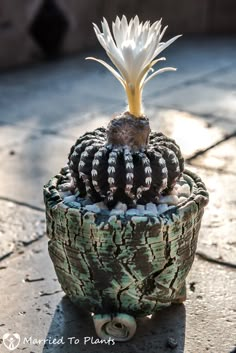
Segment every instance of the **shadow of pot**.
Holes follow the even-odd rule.
[[[168,349],[170,340],[175,339],[177,346],[175,352],[179,353],[184,351],[185,339],[185,308],[183,304],[179,305],[173,305],[153,315],[151,319],[146,317],[137,319],[137,329],[136,334],[132,340],[124,343],[118,342],[113,343],[112,341],[106,343],[98,342],[96,335],[94,335],[94,329],[92,317],[87,315],[86,311],[77,309],[66,295],[58,304],[53,317],[46,339],[51,340],[57,337],[57,343],[59,339],[61,344],[52,344],[46,343],[42,353],[55,353],[63,351],[74,353],[80,352],[97,353],[111,352],[115,353],[126,352],[139,352],[154,351],[157,353],[162,353]]]

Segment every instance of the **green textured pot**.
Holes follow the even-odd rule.
[[[95,314],[93,317],[97,334],[102,338],[110,337],[122,341],[130,339],[136,331],[135,317],[149,315],[172,303],[180,303],[186,299],[185,279],[193,263],[201,221],[205,206],[208,202],[208,194],[204,185],[199,177],[190,171],[185,170],[183,177],[190,187],[191,195],[183,202],[157,217],[153,216],[110,216],[109,214],[89,212],[75,202],[63,203],[58,188],[64,178],[63,173],[52,178],[44,188],[47,224],[47,234],[49,238],[49,253],[54,265],[58,279],[64,291],[77,306]]]

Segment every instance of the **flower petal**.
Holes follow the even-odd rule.
[[[155,57],[159,54],[170,45],[177,39],[183,35],[179,35],[177,36],[176,36],[172,38],[166,42],[162,44],[158,47],[157,48],[155,52]]]
[[[107,54],[110,59],[116,68],[117,68],[121,75],[124,79],[124,80],[128,80],[129,75],[128,74],[126,64],[124,61],[123,57],[119,54],[119,58],[117,54],[116,56],[115,53],[111,53],[110,51],[106,51]]]
[[[93,60],[98,62],[107,68],[120,82],[125,89],[125,82],[121,75],[111,66],[104,61],[103,60],[92,57],[86,57],[86,60]]]
[[[150,70],[154,70],[152,68],[157,62],[161,61],[165,61],[167,59],[164,57],[162,57],[152,61],[151,63],[146,66],[140,74],[137,81],[138,81],[139,85],[142,87],[147,75]]]
[[[147,78],[145,80],[143,83],[143,86],[154,77],[164,72],[169,71],[175,71],[178,69],[170,67],[165,67],[167,68],[163,68],[156,71]]]
[[[123,39],[122,34],[120,28],[120,22],[116,20],[117,21],[112,23],[113,34],[117,47],[120,48],[122,44]],[[118,16],[117,18],[119,19]]]
[[[128,40],[124,42],[122,46],[122,53],[125,64],[126,65],[127,77],[133,83],[136,77],[137,77],[137,73],[139,69],[140,68],[136,65],[135,64],[135,45],[134,41],[130,40]],[[131,82],[126,82],[129,83]]]
[[[166,31],[168,27],[169,26],[165,26],[160,35],[159,41],[160,40],[161,41],[162,37],[163,39],[164,34]]]
[[[128,23],[127,19],[125,15],[123,15],[121,21],[121,26],[120,26],[122,34],[123,40],[126,40],[127,36],[128,27]]]

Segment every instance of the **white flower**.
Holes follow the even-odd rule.
[[[161,30],[161,20],[157,21],[151,25],[148,20],[144,23],[140,22],[137,15],[128,22],[125,16],[120,19],[117,15],[115,22],[112,23],[112,28],[113,36],[105,17],[102,22],[102,32],[95,23],[94,30],[98,39],[112,62],[118,70],[117,71],[103,60],[92,57],[85,58],[97,61],[106,67],[119,81],[125,89],[127,94],[130,113],[137,117],[142,116],[141,105],[141,98],[144,85],[151,79],[162,72],[169,71],[174,71],[177,69],[170,67],[164,68],[154,71],[152,67],[158,62],[166,58],[155,59],[163,50],[176,40],[179,36],[172,38],[166,42],[161,42],[163,36],[168,26]],[[148,75],[151,70],[152,74]]]

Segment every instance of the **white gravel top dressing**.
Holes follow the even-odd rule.
[[[157,216],[175,207],[179,204],[185,201],[190,196],[191,192],[189,184],[185,180],[181,178],[176,184],[174,188],[170,194],[160,197],[158,204],[155,204],[150,202],[145,205],[137,204],[135,208],[130,208],[128,209],[125,203],[118,202],[114,208],[110,210],[106,206],[103,201],[97,203],[93,203],[88,199],[84,198],[80,198],[78,194],[73,194],[69,191],[61,191],[60,194],[63,199],[63,204],[70,207],[81,208],[88,211],[95,213],[103,213],[111,215],[120,216]]]

